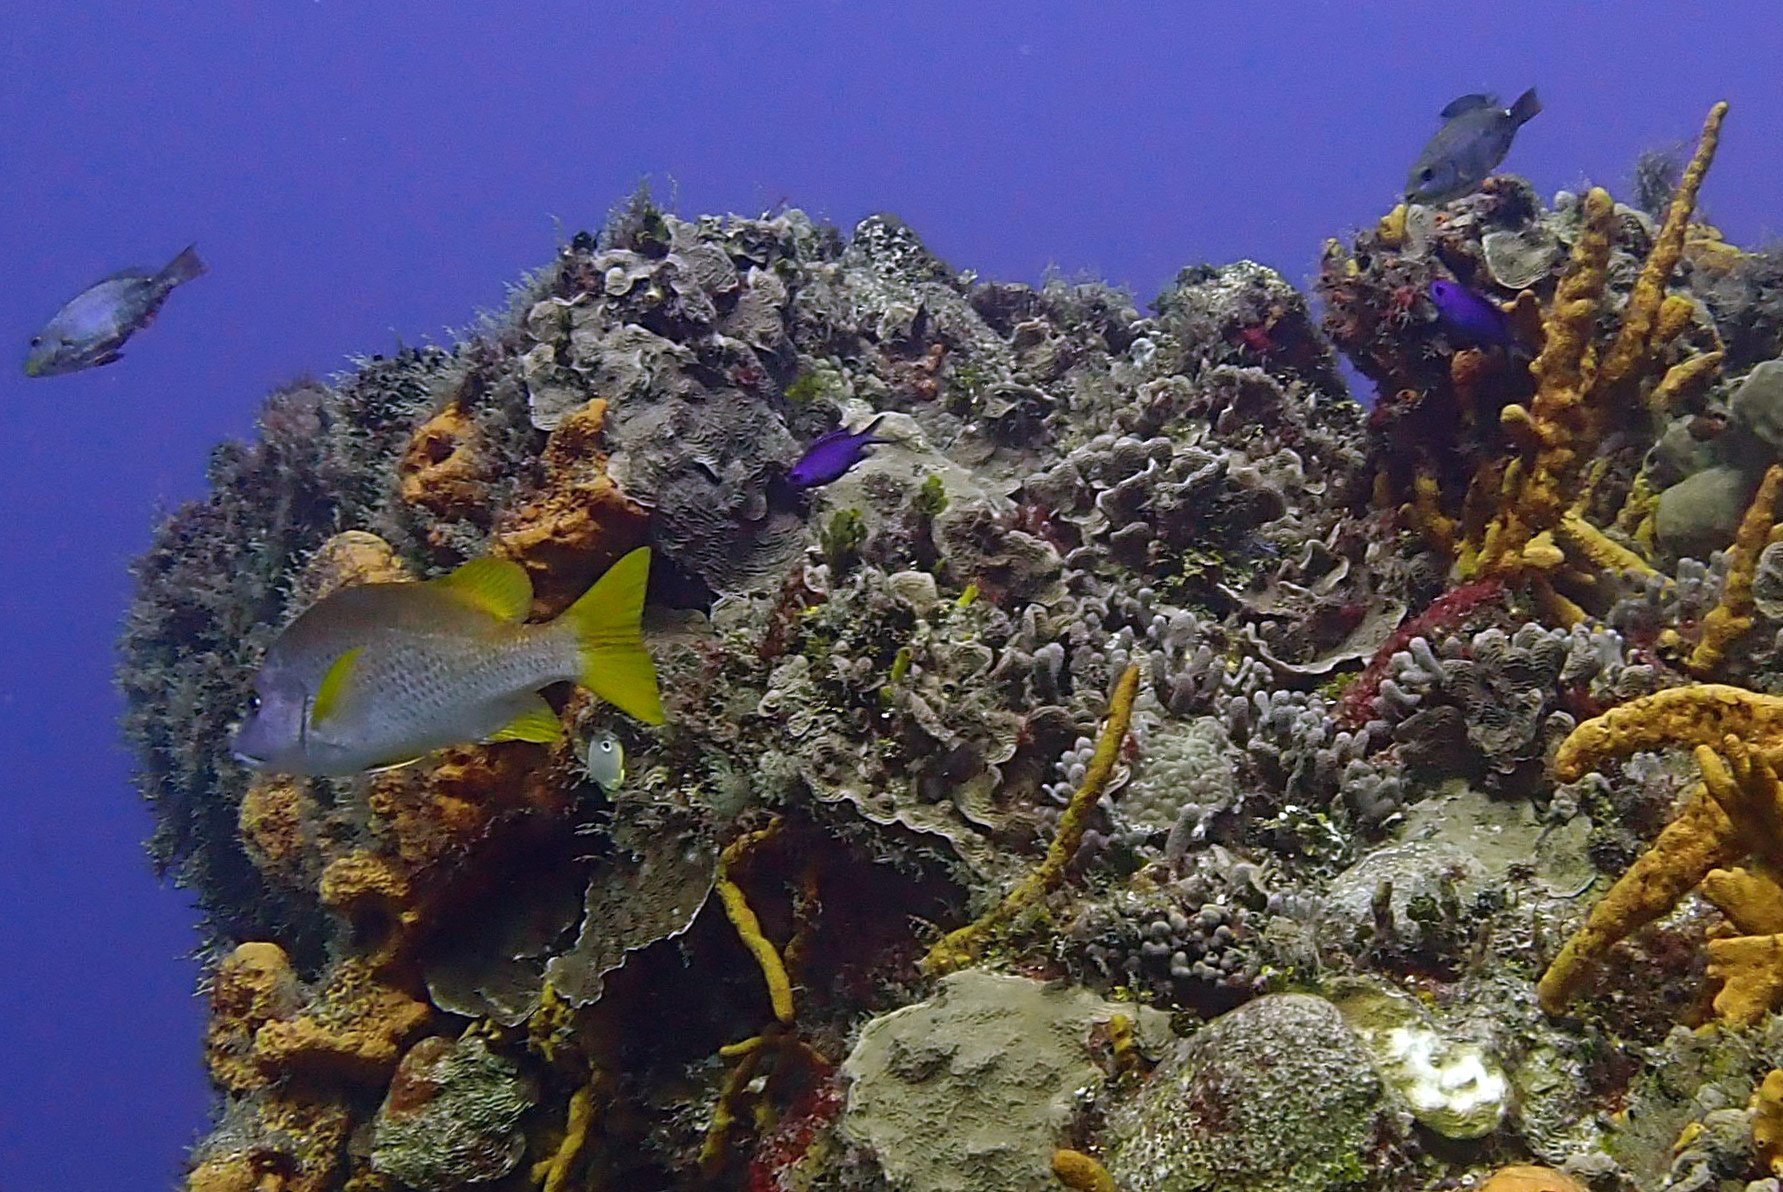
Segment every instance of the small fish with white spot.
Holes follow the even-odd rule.
[[[610,794],[624,782],[625,766],[623,745],[617,734],[608,729],[592,734],[587,744],[584,756],[584,767],[590,779],[605,792]]]

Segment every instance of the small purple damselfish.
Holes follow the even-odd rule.
[[[1508,317],[1502,308],[1490,299],[1457,282],[1439,279],[1430,283],[1429,294],[1436,308],[1443,327],[1457,338],[1471,345],[1511,347],[1514,339]]]
[[[787,480],[794,488],[803,489],[818,487],[835,482],[870,454],[871,445],[894,442],[874,435],[874,431],[885,416],[881,413],[859,431],[839,429],[825,433],[811,442],[803,454],[787,473]]]

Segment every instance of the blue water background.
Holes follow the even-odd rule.
[[[1050,268],[1125,282],[1147,299],[1185,263],[1252,256],[1304,281],[1325,237],[1371,222],[1387,209],[1442,106],[1461,92],[1539,87],[1547,109],[1522,132],[1507,164],[1544,192],[1598,181],[1627,194],[1629,168],[1641,148],[1693,137],[1713,99],[1734,101],[1705,205],[1732,238],[1751,243],[1780,228],[1783,29],[1770,5],[902,3],[490,3],[306,0],[231,5],[95,0],[15,6],[0,53],[0,683],[0,1191],[158,1189],[175,1183],[182,1150],[206,1125],[192,917],[181,894],[156,884],[138,842],[150,831],[115,730],[111,648],[129,587],[125,569],[159,512],[198,494],[210,445],[246,432],[268,386],[342,368],[346,357],[441,338],[552,253],[562,229],[592,227],[646,175],[679,212],[762,211],[787,200],[846,226],[875,209],[898,212],[955,266],[1032,282]],[[116,367],[31,381],[16,369],[26,338],[67,296],[122,265],[159,265],[195,239],[213,273],[180,292]]]

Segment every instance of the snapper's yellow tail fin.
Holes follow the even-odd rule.
[[[581,660],[580,683],[602,699],[645,723],[660,724],[665,720],[653,662],[643,642],[640,624],[651,558],[649,547],[640,547],[619,559],[561,616],[578,640]]]

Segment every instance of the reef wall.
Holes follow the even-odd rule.
[[[947,267],[896,219],[871,217],[845,236],[800,214],[679,220],[640,197],[517,288],[510,307],[451,348],[411,351],[273,394],[255,442],[218,449],[208,497],[173,514],[140,564],[121,671],[160,863],[199,896],[212,944],[207,1058],[220,1095],[216,1127],[191,1158],[193,1190],[573,1188],[1256,1190],[1461,1187],[1629,1189],[1739,1187],[1769,1175],[1780,1133],[1782,956],[1783,552],[1772,529],[1783,472],[1783,268],[1692,221],[1720,115],[1658,218],[1595,191],[1545,205],[1508,175],[1442,208],[1401,208],[1325,257],[1322,322],[1294,286],[1255,262],[1187,268],[1147,313],[1105,285],[989,283]],[[266,643],[316,597],[348,583],[426,578],[490,552],[528,568],[540,618],[557,614],[621,553],[647,542],[656,557],[647,627],[669,720],[642,727],[569,687],[547,692],[570,730],[560,744],[474,744],[353,781],[256,777],[229,756],[228,733]],[[800,491],[785,476],[807,439],[877,414],[886,443],[834,485]],[[1440,278],[1503,306],[1508,339],[1472,342],[1431,301]],[[624,745],[625,780],[603,790],[582,753],[602,733]],[[1381,388],[1371,411],[1343,392],[1336,350]]]

